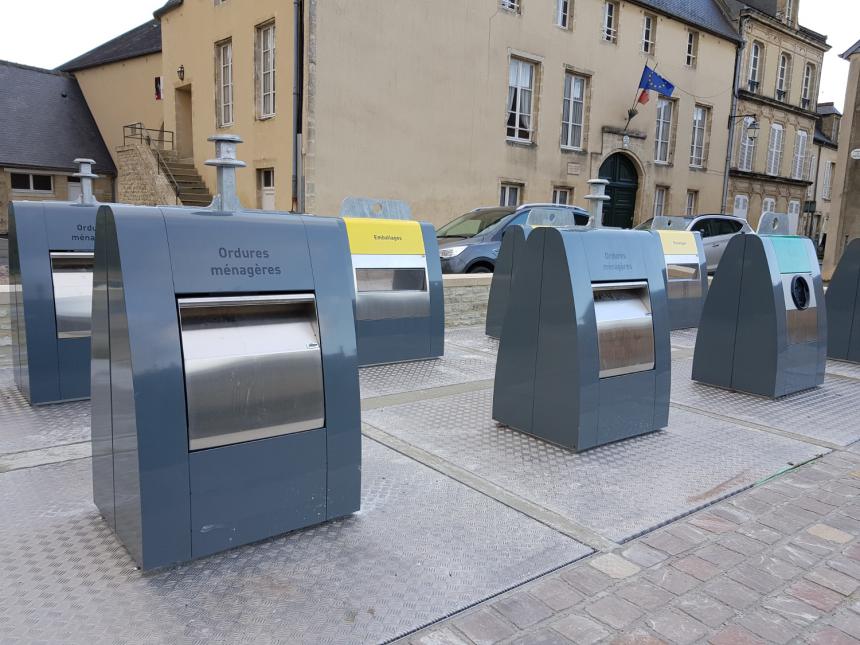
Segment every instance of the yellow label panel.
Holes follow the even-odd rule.
[[[698,249],[693,232],[683,231],[659,230],[658,233],[661,239],[664,255],[698,255]]]
[[[425,255],[425,248],[420,223],[415,221],[367,218],[344,218],[346,226],[352,255]]]

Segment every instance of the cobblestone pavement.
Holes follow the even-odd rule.
[[[484,645],[495,644],[539,645],[607,643],[748,645],[762,643],[805,643],[840,645],[860,641],[860,455],[840,450],[603,554],[599,553],[483,603],[402,640],[413,645]]]

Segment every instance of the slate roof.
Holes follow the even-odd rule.
[[[0,166],[67,171],[78,171],[73,159],[80,157],[95,159],[95,173],[116,175],[116,169],[76,79],[67,73],[25,66],[0,60]]]
[[[60,71],[71,72],[160,52],[162,49],[160,21],[151,20],[105,43],[58,67]]]
[[[842,114],[835,106],[833,102],[827,102],[823,103],[818,103],[816,109],[817,114],[823,116],[834,115],[842,116]]]
[[[167,0],[167,2],[160,8],[154,12],[155,19],[159,19],[165,14],[171,10],[178,7],[183,4],[183,0]]]
[[[850,48],[840,55],[841,58],[848,60],[850,56],[860,51],[860,40],[856,41]]]
[[[833,141],[825,135],[818,125],[816,125],[813,138],[815,144],[828,146],[833,148],[837,148],[837,143]]]
[[[683,22],[700,28],[722,37],[736,42],[740,41],[738,33],[728,18],[720,8],[717,0],[630,0],[634,3],[675,18]]]

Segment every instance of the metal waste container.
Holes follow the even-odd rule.
[[[707,384],[774,398],[823,384],[827,342],[827,326],[822,283],[814,245],[808,237],[787,235],[789,218],[785,214],[767,213],[762,216],[758,234],[738,234],[730,240],[710,287],[699,326],[694,357],[692,379]]]
[[[95,221],[98,205],[92,197],[92,160],[76,159],[82,170],[74,176],[81,178],[82,194],[80,202],[16,201],[9,204],[9,263],[10,267],[12,346],[15,384],[32,405],[84,399],[90,397],[90,322]]]
[[[359,218],[345,217],[352,261],[356,308],[355,316],[359,366],[436,358],[444,353],[444,303],[440,257],[434,229],[431,224],[399,219]]]
[[[835,359],[856,362],[860,362],[860,238],[853,240],[846,249],[833,275],[826,293],[828,357]]]
[[[707,263],[701,236],[698,232],[680,230],[684,222],[683,218],[655,217],[652,226],[651,231],[660,238],[665,260],[670,327],[673,330],[697,327],[708,289]]]
[[[648,231],[538,228],[529,233],[522,259],[514,270],[510,298],[499,349],[494,388],[493,418],[502,424],[562,446],[579,451],[664,428],[668,421],[670,377],[670,354],[667,298],[663,275],[664,262],[660,241]]]

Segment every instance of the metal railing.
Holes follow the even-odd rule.
[[[143,123],[140,122],[123,126],[123,141],[125,146],[131,141],[137,142],[147,145],[157,160],[157,171],[168,179],[179,201],[180,187],[168,165],[163,154],[164,151],[175,152],[175,132],[167,130],[155,130],[146,128]]]

